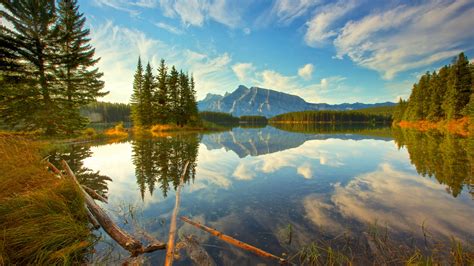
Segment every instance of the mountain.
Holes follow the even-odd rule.
[[[311,110],[356,110],[370,107],[385,106],[392,106],[396,103],[389,102],[372,104],[356,103],[351,104],[347,103],[332,105],[324,103],[309,103],[298,96],[272,90],[256,87],[247,88],[246,86],[240,85],[234,92],[223,95],[209,94],[202,100],[198,102],[198,107],[200,111],[210,111],[230,113],[235,116],[250,115],[260,115],[270,117],[280,114],[289,112]]]

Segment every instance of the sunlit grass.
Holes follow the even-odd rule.
[[[84,253],[94,240],[91,235],[82,197],[75,185],[57,177],[47,171],[45,163],[41,161],[39,154],[39,147],[33,143],[17,137],[0,137],[0,199],[0,256],[2,260],[0,264],[68,264],[81,262]]]

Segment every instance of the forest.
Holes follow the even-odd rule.
[[[269,119],[269,123],[339,123],[337,122],[346,123],[387,123],[391,122],[391,116],[389,115],[375,114],[365,113],[357,111],[303,111],[301,112],[292,112],[278,115]]]
[[[452,64],[444,66],[440,69],[431,73],[429,71],[420,77],[419,81],[413,85],[412,92],[407,100],[400,99],[393,116],[394,122],[427,120],[433,122],[457,119],[466,116],[474,117],[474,92],[473,88],[474,82],[474,64],[469,62],[468,58],[461,52],[457,57],[453,59]]]
[[[139,127],[148,128],[154,125],[175,124],[179,126],[183,126],[189,124],[193,125],[198,123],[199,121],[194,78],[181,70],[179,73],[173,65],[169,71],[164,59],[162,59],[159,66],[157,75],[154,75],[150,63],[148,62],[144,70],[139,56],[133,83],[133,93],[130,100],[131,112],[131,119],[135,127]]]
[[[103,91],[104,82],[100,79],[103,74],[95,66],[100,59],[94,57],[95,49],[90,45],[89,30],[85,28],[86,19],[79,9],[77,0],[60,0],[56,1],[1,1],[4,9],[0,10],[0,16],[11,24],[12,28],[0,24],[0,83],[0,120],[11,128],[19,130],[36,130],[48,135],[69,134],[83,129],[88,122],[80,113],[81,107],[95,101],[97,97],[105,96],[107,92]]]
[[[130,122],[130,105],[128,104],[118,103],[102,102],[94,102],[87,105],[81,107],[80,114],[88,119],[92,123],[107,123],[126,122]]]

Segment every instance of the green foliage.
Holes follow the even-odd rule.
[[[386,115],[372,114],[356,111],[304,111],[300,112],[292,112],[278,115],[268,120],[272,123],[334,123],[338,122],[349,123],[358,123],[362,122],[377,123],[386,123],[391,122],[391,117]]]
[[[101,91],[103,83],[100,79],[102,75],[97,68],[92,69],[99,59],[94,59],[94,50],[89,44],[89,31],[84,29],[85,19],[78,10],[77,1],[58,1],[58,8],[55,1],[47,0],[18,0],[14,1],[1,1],[7,12],[2,10],[0,14],[13,25],[14,30],[10,30],[4,26],[0,26],[0,50],[2,54],[0,65],[0,71],[2,91],[0,95],[0,119],[12,127],[29,130],[34,129],[40,129],[49,135],[67,133],[82,129],[87,121],[79,115],[79,110],[81,106],[94,101],[96,97],[102,96],[107,93]]]
[[[194,79],[183,72],[178,72],[173,65],[169,74],[165,63],[162,59],[158,70],[158,76],[153,76],[150,65],[148,63],[144,74],[140,58],[139,58],[136,72],[134,78],[133,94],[131,100],[131,113],[132,120],[135,126],[148,128],[155,124],[161,124],[174,123],[179,126],[189,125],[199,125],[199,120]]]
[[[80,111],[81,115],[89,119],[90,122],[95,123],[103,123],[126,122],[130,122],[131,108],[129,104],[118,103],[100,102],[94,102],[82,107]]]
[[[474,91],[473,90],[474,81],[473,77],[474,69],[473,64],[469,62],[463,52],[453,60],[453,64],[441,68],[438,73],[436,71],[432,73],[428,72],[421,77],[418,83],[414,84],[411,94],[407,102],[403,102],[403,105],[399,105],[394,115],[394,121],[398,122],[404,120],[409,121],[428,120],[434,122],[446,119],[456,119],[467,114],[469,100]]]

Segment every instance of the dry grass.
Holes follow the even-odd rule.
[[[128,137],[128,133],[126,129],[124,128],[123,123],[119,123],[113,128],[105,130],[104,134],[109,137],[122,138]]]
[[[39,147],[33,143],[22,138],[21,137],[0,137],[0,199],[0,264],[68,264],[82,262],[84,253],[94,240],[91,235],[84,206],[83,198],[75,186],[67,181],[58,178],[46,170],[45,162],[41,162],[39,154]]]
[[[471,125],[469,117],[464,117],[459,119],[455,120],[435,122],[432,122],[424,120],[413,122],[405,121],[401,121],[398,125],[403,128],[413,128],[421,131],[438,130],[442,132],[446,131],[450,133],[455,134],[466,137],[471,135],[474,129],[474,125]]]

